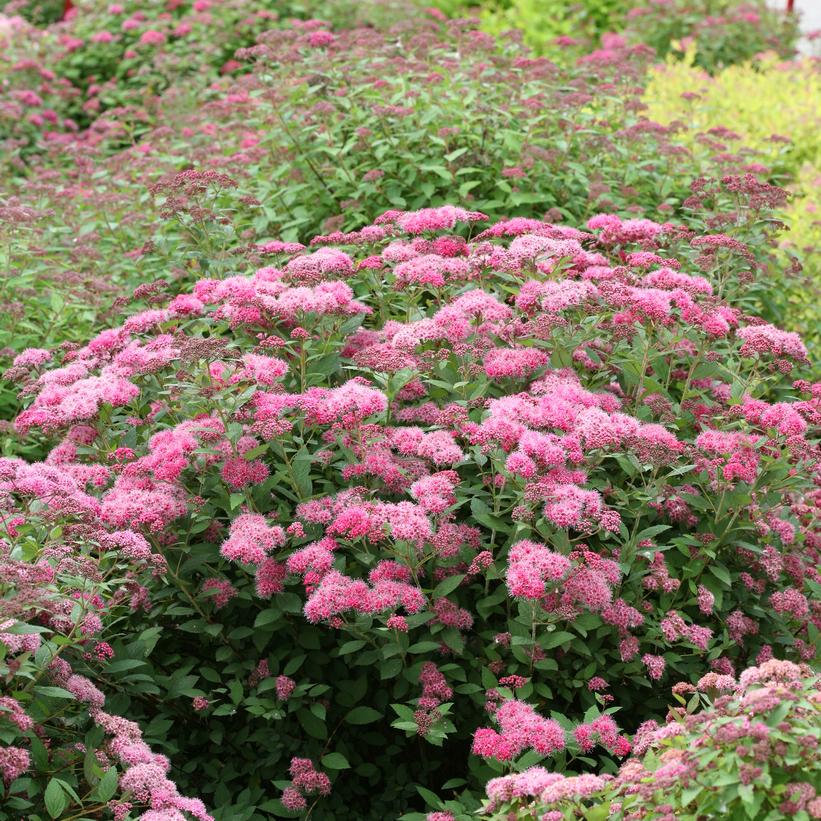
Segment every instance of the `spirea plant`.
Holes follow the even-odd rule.
[[[819,738],[820,693],[818,676],[805,666],[773,659],[741,672],[738,681],[731,675],[708,672],[695,686],[682,681],[672,689],[680,705],[671,710],[664,725],[651,720],[640,726],[632,754],[615,774],[566,776],[537,767],[490,781],[483,818],[537,817],[551,821],[567,819],[691,819],[707,817],[812,819],[821,817]]]
[[[318,236],[309,244],[267,242],[264,265],[250,275],[200,280],[170,301],[133,314],[80,347],[22,352],[11,371],[27,405],[15,422],[19,432],[49,437],[53,446],[43,463],[0,459],[7,557],[22,574],[65,575],[53,597],[20,593],[11,579],[4,676],[9,688],[5,792],[16,811],[47,818],[58,790],[69,817],[178,819],[211,815],[222,819],[296,817],[422,818],[424,807],[462,819],[479,808],[487,779],[541,765],[556,773],[613,772],[637,742],[630,737],[644,721],[664,719],[670,684],[728,677],[774,658],[810,664],[817,653],[819,609],[818,447],[820,388],[800,378],[808,357],[801,339],[744,311],[761,286],[754,252],[731,233],[696,234],[678,224],[599,213],[580,229],[522,217],[493,222],[467,206],[388,212],[357,231]],[[750,181],[726,179],[740,199],[770,196]],[[122,753],[124,732],[139,748]]]

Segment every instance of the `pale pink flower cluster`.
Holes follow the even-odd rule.
[[[290,282],[300,285],[313,285],[332,276],[348,277],[354,273],[354,263],[350,256],[346,253],[334,248],[321,248],[312,253],[294,257],[288,262],[285,268],[285,275]]]
[[[207,595],[213,601],[215,609],[220,609],[226,606],[229,601],[237,595],[237,591],[231,583],[224,579],[216,578],[211,578],[204,580],[201,588],[203,593]]]
[[[598,238],[601,243],[610,244],[652,243],[662,234],[672,229],[670,223],[660,224],[647,219],[630,219],[624,220],[613,214],[601,214],[588,219],[587,226],[590,230],[599,231]]]
[[[618,726],[612,716],[604,714],[587,724],[578,725],[574,730],[573,734],[576,741],[583,752],[588,753],[598,744],[609,750],[619,757],[624,757],[630,752],[631,746],[628,738],[620,734]]]
[[[706,650],[713,631],[708,628],[686,624],[683,618],[676,611],[670,611],[660,623],[660,629],[666,641],[670,644],[682,639],[687,640],[702,650]]]
[[[228,539],[224,541],[220,548],[220,552],[226,559],[251,564],[258,564],[264,561],[272,550],[285,544],[287,536],[281,526],[269,526],[264,516],[259,514],[247,513],[238,516],[232,521]]]
[[[14,746],[5,746],[0,749],[0,773],[6,786],[26,772],[27,772],[31,764],[30,752],[22,748]]]
[[[433,254],[416,256],[396,266],[394,273],[397,285],[402,286],[415,285],[439,287],[443,287],[447,284],[464,281],[469,278],[470,270],[468,262],[461,258],[448,258]]]
[[[307,600],[304,610],[306,618],[311,622],[328,621],[349,611],[370,614],[382,613],[387,610],[393,611],[402,606],[409,614],[417,613],[425,607],[427,600],[419,588],[406,582],[389,579],[379,579],[371,586],[366,581],[353,579],[331,569],[323,578]]]
[[[487,220],[486,216],[480,212],[468,211],[462,208],[450,205],[446,205],[436,208],[428,208],[413,212],[391,211],[385,213],[377,220],[377,224],[395,223],[401,230],[409,234],[420,234],[433,231],[452,230],[458,222],[474,222]]]
[[[740,432],[725,432],[710,430],[699,434],[695,443],[696,447],[709,456],[720,457],[704,464],[704,468],[714,477],[719,469],[721,477],[729,482],[743,481],[749,484],[754,483],[757,475],[760,457],[756,449],[756,441],[754,437]]]
[[[511,596],[540,600],[546,595],[546,584],[552,587],[564,578],[571,568],[571,561],[564,556],[550,550],[545,546],[529,540],[522,540],[512,546],[508,554],[507,585]]]
[[[508,378],[513,379],[524,379],[530,376],[536,371],[546,366],[549,362],[549,357],[546,352],[537,348],[527,347],[519,347],[517,348],[498,348],[491,351],[486,355],[483,364],[483,368],[486,375],[494,379]]]
[[[770,324],[752,325],[738,330],[737,336],[742,342],[740,353],[744,356],[750,356],[766,354],[778,358],[792,359],[801,362],[807,360],[807,350],[797,333],[783,331]]]

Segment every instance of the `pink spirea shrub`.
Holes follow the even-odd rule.
[[[367,792],[367,764],[388,743],[415,750],[420,735],[435,756],[412,777],[435,784],[451,738],[460,739],[484,778],[502,763],[573,755],[627,756],[632,717],[662,719],[669,682],[731,677],[756,660],[774,665],[813,661],[819,624],[818,429],[821,386],[795,379],[808,358],[800,339],[746,315],[736,302],[756,284],[750,254],[721,242],[706,262],[697,238],[677,225],[603,215],[578,230],[534,220],[511,220],[486,228],[482,213],[450,206],[387,214],[340,244],[319,237],[309,248],[272,244],[268,265],[247,276],[200,280],[170,304],[143,311],[76,348],[23,354],[15,370],[28,404],[15,423],[20,431],[49,437],[53,447],[42,463],[0,458],[0,502],[6,527],[4,583],[16,585],[0,640],[19,663],[30,665],[41,634],[18,632],[21,624],[40,624],[57,663],[55,636],[72,636],[71,668],[37,672],[67,690],[87,720],[107,729],[101,711],[113,675],[123,695],[141,692],[128,659],[160,683],[157,702],[121,701],[133,720],[161,720],[168,705],[184,704],[193,728],[175,740],[181,752],[236,766],[219,748],[239,721],[269,755],[282,807],[297,810]],[[180,797],[161,762],[135,738],[136,749],[102,754],[126,767],[118,782],[125,798],[149,809],[206,817],[197,801]],[[590,772],[567,776],[528,769],[498,795],[591,797],[611,782]],[[12,722],[2,770],[11,790],[28,767],[27,702],[0,714]]]
[[[747,814],[747,806],[762,814],[773,813],[775,817],[821,818],[821,794],[817,791],[821,769],[818,758],[821,681],[807,666],[774,659],[743,671],[738,678],[708,674],[694,686],[683,682],[672,689],[682,705],[671,709],[666,723],[644,722],[634,737],[634,754],[623,763],[616,774],[562,775],[537,766],[515,774],[492,779],[487,786],[487,797],[482,817],[499,821],[513,817],[549,819],[584,818],[601,810],[614,819],[674,819],[692,811],[693,797],[699,797],[698,810],[705,818],[736,813]]]

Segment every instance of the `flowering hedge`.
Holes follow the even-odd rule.
[[[818,648],[818,386],[798,378],[807,358],[801,339],[745,312],[762,286],[751,248],[727,233],[699,235],[675,223],[598,214],[581,230],[524,217],[489,224],[477,210],[443,207],[388,212],[358,231],[265,245],[266,265],[248,276],[201,280],[166,304],[140,311],[76,349],[23,351],[11,372],[28,403],[15,425],[54,442],[45,461],[0,460],[9,567],[6,679],[11,685],[7,794],[17,811],[34,813],[58,799],[74,814],[111,811],[152,819],[205,815],[194,793],[225,820],[310,812],[316,818],[395,816],[458,794],[459,815],[479,808],[483,782],[512,766],[521,771],[546,759],[556,771],[574,773],[626,755],[639,722],[664,716],[669,683],[726,675],[773,657],[812,662]],[[757,182],[727,179],[739,197],[769,197]],[[127,732],[108,715],[128,715]]]

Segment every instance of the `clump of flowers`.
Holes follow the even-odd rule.
[[[315,769],[313,762],[309,759],[296,757],[291,760],[289,771],[292,779],[291,785],[285,788],[281,798],[283,806],[289,810],[303,810],[307,808],[307,798],[314,795],[323,796],[329,795],[331,791],[331,782],[326,774]]]
[[[761,813],[816,818],[821,814],[821,797],[817,790],[821,768],[818,757],[821,681],[808,667],[774,659],[743,671],[737,681],[731,676],[706,676],[697,689],[714,695],[698,695],[685,706],[685,696],[676,696],[683,706],[671,708],[666,723],[645,722],[634,736],[635,755],[623,763],[616,775],[562,775],[536,767],[522,773],[491,780],[486,787],[488,796],[483,817],[490,819],[510,818],[510,812],[538,815],[543,818],[583,817],[591,807],[609,804],[611,816],[620,819],[675,818],[696,808],[699,814],[744,813],[749,806]]]

